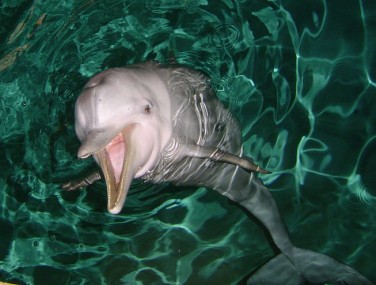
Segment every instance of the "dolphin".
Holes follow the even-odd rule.
[[[79,158],[94,157],[102,172],[95,172],[80,180],[69,182],[62,186],[67,190],[74,190],[88,185],[104,177],[106,183],[108,200],[107,207],[110,213],[117,214],[121,212],[132,180],[137,178],[154,183],[169,182],[178,185],[207,187],[216,191],[238,204],[258,219],[267,230],[278,250],[278,254],[246,279],[247,284],[285,284],[289,285],[304,284],[338,284],[369,285],[374,284],[356,270],[325,255],[296,247],[292,243],[270,192],[258,177],[256,173],[270,173],[243,155],[242,147],[241,132],[238,122],[216,97],[210,85],[210,81],[203,73],[178,65],[161,65],[154,62],[150,62],[119,68],[111,68],[92,77],[84,87],[76,102],[75,109],[75,128],[77,136],[81,143],[78,153]]]

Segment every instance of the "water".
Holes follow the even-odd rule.
[[[202,71],[209,75],[220,99],[237,115],[242,127],[246,154],[274,173],[262,177],[265,183],[272,190],[295,245],[324,253],[351,265],[376,282],[374,269],[376,252],[376,180],[374,175],[376,166],[376,56],[376,1],[268,1],[173,1],[111,1],[59,1],[3,0],[0,5],[0,168],[0,280],[21,284],[235,284],[274,255],[265,235],[255,222],[234,204],[210,190],[134,183],[122,215],[114,216],[107,213],[104,183],[98,183],[83,191],[66,193],[60,189],[60,183],[80,176],[96,167],[94,161],[77,161],[76,154],[79,145],[74,132],[73,106],[80,90],[90,76],[107,68],[149,60],[157,60],[164,63],[174,60],[179,63]]]

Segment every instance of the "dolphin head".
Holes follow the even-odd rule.
[[[82,143],[78,151],[78,157],[85,158],[92,155],[101,168],[105,178],[107,188],[109,212],[116,214],[120,212],[124,204],[132,179],[143,175],[157,163],[161,150],[166,146],[171,136],[172,130],[170,114],[170,96],[165,84],[153,70],[136,66],[127,68],[113,68],[100,73],[93,77],[84,87],[76,102],[75,111],[75,127],[77,136]]]

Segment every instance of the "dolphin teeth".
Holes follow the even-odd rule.
[[[114,196],[118,196],[116,194],[116,180],[112,164],[107,152],[106,149],[103,149],[98,152],[95,155],[98,159],[101,168],[106,182],[107,188],[108,203],[108,207],[112,207],[114,198]]]
[[[128,190],[135,173],[134,161],[134,151],[132,146],[132,142],[130,142],[130,133],[132,132],[132,128],[126,127],[106,145],[107,146],[94,154],[98,161],[103,173],[106,182],[108,201],[107,205],[109,212],[116,214],[120,212],[125,201]]]
[[[122,133],[120,133],[114,137],[106,147],[96,153],[95,156],[97,157],[106,181],[107,188],[108,204],[108,210],[115,209],[121,199],[124,191],[127,191],[123,189],[124,185],[124,181],[126,174],[126,170],[125,168],[127,152],[126,144]]]

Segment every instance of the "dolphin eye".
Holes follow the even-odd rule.
[[[151,109],[150,105],[146,105],[144,109],[145,113],[150,113]]]

